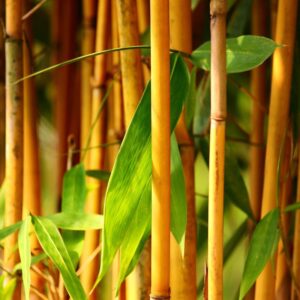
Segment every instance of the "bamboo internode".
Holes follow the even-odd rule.
[[[169,44],[170,44],[169,33],[169,0],[151,0],[150,6],[151,22],[151,100],[152,98],[151,113],[152,143],[152,242],[151,271],[151,299],[169,299],[170,291],[169,285],[170,283],[170,83]]]
[[[208,228],[208,296],[210,300],[218,300],[223,299],[223,212],[224,190],[224,170],[225,148],[225,131],[226,109],[226,8],[226,1],[222,0],[212,0],[210,3],[211,25],[211,118],[210,141],[209,179],[209,212],[208,217],[209,221]]]

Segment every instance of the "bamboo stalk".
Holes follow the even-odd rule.
[[[151,78],[152,82],[151,87],[152,102],[151,107],[152,149],[152,231],[151,276],[151,294],[150,299],[170,299],[170,199],[170,87],[169,83],[170,79],[169,50],[170,41],[169,22],[169,0],[152,0],[150,4],[151,32]]]
[[[87,141],[91,124],[92,89],[91,84],[91,80],[93,72],[93,59],[90,59],[82,61],[81,66],[81,138],[80,143],[81,147],[85,146]],[[96,12],[96,0],[92,0],[88,1],[82,0],[83,12],[83,30],[82,55],[94,52],[95,47],[95,34]],[[85,161],[88,166],[88,155]]]
[[[36,109],[37,105],[36,101],[35,86],[34,79],[29,79],[24,82],[24,166],[23,183],[24,181],[23,190],[23,212],[26,213],[30,212],[35,215],[41,215],[41,184],[39,158],[39,146],[37,132],[37,113]],[[29,22],[25,21],[23,24],[24,31],[23,38],[23,64],[24,76],[29,75],[32,71],[32,55],[31,51],[32,39],[32,30]],[[31,283],[38,288],[38,292],[43,293],[44,291],[44,280],[35,272],[31,271]],[[31,238],[31,250],[34,255],[38,255],[41,249],[35,234]],[[30,1],[23,1],[23,11],[27,13]],[[35,294],[31,294],[32,299],[39,299],[35,292]],[[41,263],[37,267],[42,268]]]
[[[96,120],[99,108],[103,100],[105,84],[106,84],[106,65],[107,61],[105,56],[99,56],[95,58],[94,65],[94,74],[92,84],[92,116],[91,118],[93,122]],[[108,45],[108,37],[109,11],[110,0],[104,0],[99,2],[98,9],[97,18],[96,39],[95,50],[100,51],[106,49]],[[88,294],[96,281],[99,269],[99,254],[94,260],[93,264],[88,265],[82,273],[80,277],[84,288]],[[81,263],[85,262],[97,247],[99,244],[99,231],[86,231],[82,256],[81,257]],[[100,184],[99,188],[89,193],[88,199],[87,199],[86,212],[101,214],[102,204],[101,200],[104,186]],[[105,115],[101,114],[93,130],[91,140],[91,146],[99,145],[104,143],[106,139],[106,124]],[[89,169],[103,169],[104,165],[104,148],[90,150]],[[89,297],[89,299],[97,299],[97,291],[95,290]]]
[[[290,171],[292,151],[291,142],[291,137],[289,133],[285,140],[285,144],[283,149],[282,160],[282,165],[280,169],[280,190],[279,194],[280,220],[280,228],[282,232],[278,247],[277,254],[276,271],[275,292],[275,296],[276,300],[281,300],[290,299],[291,285],[291,280],[290,271],[288,265],[289,254],[290,248],[284,248],[287,246],[285,241],[283,239],[287,240],[289,231],[290,221],[290,216],[284,212],[286,207],[289,203],[291,199],[292,185],[292,179]]]
[[[215,300],[223,299],[223,218],[224,184],[224,169],[225,147],[226,102],[226,0],[211,0],[210,4],[211,26],[211,114],[210,137],[209,183],[209,203],[208,246],[208,299]]]
[[[291,81],[292,67],[294,47],[295,31],[295,26],[297,10],[297,0],[287,1],[283,0],[279,0],[276,28],[276,36],[275,41],[279,44],[286,46],[278,48],[275,51],[273,59],[271,95],[267,142],[263,192],[261,217],[265,216],[268,212],[276,206],[276,189],[273,184],[277,182],[277,171],[281,147],[286,130],[289,108]],[[257,280],[255,298],[257,300],[270,299],[274,299],[275,287],[275,277],[273,272],[271,263],[269,262]]]
[[[134,51],[125,51],[121,52],[121,60],[122,82],[124,103],[125,121],[126,129],[129,125],[143,91],[143,79],[140,53],[139,49]],[[116,0],[117,8],[119,39],[120,47],[130,46],[139,44],[139,36],[137,20],[136,0]]]
[[[6,186],[5,219],[5,225],[8,226],[16,223],[22,219],[23,185],[23,84],[14,85],[10,84],[23,75],[22,52],[22,30],[21,26],[22,6],[21,0],[6,0],[6,29],[7,37],[5,41],[6,63],[6,167]],[[19,256],[15,249],[17,242],[17,232],[6,238],[5,243],[4,255],[5,267],[11,272],[19,260]],[[14,295],[14,299],[20,299],[20,287],[17,287]]]
[[[187,223],[185,241],[185,250],[183,259],[178,245],[173,236],[171,236],[171,297],[178,300],[189,299],[196,299],[197,295],[196,286],[196,226],[195,203],[194,178],[194,153],[193,142],[187,131],[184,119],[184,113],[181,114],[180,120],[176,128],[176,132],[178,143],[184,145],[180,150],[183,167],[184,171],[186,187],[187,207]],[[170,0],[170,47],[188,53],[192,52],[191,1]]]
[[[5,52],[4,54],[5,49],[4,45],[5,39],[4,32],[0,32],[0,87],[0,185],[2,185],[5,175]],[[0,2],[0,16],[4,21],[5,9],[5,2],[6,1],[2,0]]]
[[[295,220],[294,239],[293,243],[294,241],[293,247],[294,245],[293,262],[293,271],[295,278],[293,279],[297,282],[292,281],[291,299],[294,300],[298,300],[300,299],[298,294],[296,290],[296,285],[297,283],[299,287],[300,279],[300,212],[298,209],[295,213]],[[298,148],[298,164],[297,185],[297,191],[296,200],[298,204],[300,201],[300,137],[297,144]]]
[[[251,73],[251,93],[258,101],[253,101],[251,122],[252,126],[251,137],[250,136],[251,143],[258,144],[264,144],[264,125],[265,113],[260,107],[265,107],[267,94],[266,87],[266,64],[264,64],[259,67],[254,69]],[[250,200],[252,211],[256,220],[259,220],[260,217],[261,201],[263,185],[263,170],[265,153],[265,149],[262,147],[252,146],[250,151],[250,169],[251,195]],[[266,22],[267,14],[267,5],[266,1],[255,0],[253,3],[252,12],[252,33],[255,35],[267,36],[267,26]]]

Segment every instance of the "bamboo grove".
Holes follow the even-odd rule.
[[[0,0],[0,194],[0,299],[107,300],[199,300],[266,300],[300,300],[300,10],[296,0]]]

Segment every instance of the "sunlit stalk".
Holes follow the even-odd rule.
[[[106,57],[102,56],[95,57],[92,85],[92,112],[91,117],[92,123],[97,117],[99,109],[102,102],[105,91],[106,77]],[[96,39],[95,46],[97,52],[107,48],[108,44],[108,28],[110,13],[110,1],[108,0],[99,1],[97,18]],[[93,260],[93,264],[88,265],[83,271],[80,277],[84,288],[87,293],[89,293],[95,283],[99,269],[99,255]],[[97,247],[99,244],[99,231],[86,231],[83,252],[81,258],[81,263],[85,262]],[[96,189],[90,192],[87,201],[86,211],[90,213],[100,213],[102,208],[103,185],[100,182],[100,186]],[[93,129],[91,140],[91,146],[102,144],[105,142],[106,136],[106,126],[105,113],[102,112],[96,123]],[[89,169],[104,169],[104,149],[101,148],[90,150]],[[89,297],[89,299],[97,299],[97,291],[95,290]],[[91,181],[90,182],[98,183],[98,181]]]
[[[40,176],[39,153],[39,146],[37,132],[37,106],[34,79],[30,79],[24,82],[24,177],[23,196],[24,200],[23,207],[23,211],[25,214],[29,212],[35,215],[41,215],[41,183]],[[24,32],[23,37],[23,63],[24,77],[32,72],[32,55],[31,51],[32,43],[32,29],[28,20],[23,23]],[[31,272],[31,279],[32,285],[36,286],[39,292],[43,293],[43,279],[35,272]],[[39,253],[40,246],[35,235],[31,237],[31,250],[34,255],[40,254]],[[30,1],[24,1],[23,11],[24,13],[28,11]],[[32,299],[38,299],[37,294],[31,294]],[[37,267],[41,268],[41,264]]]
[[[194,173],[194,153],[193,142],[188,133],[185,123],[183,113],[177,126],[176,130],[176,134],[179,145],[185,145],[180,149],[185,178],[187,203],[187,223],[185,241],[185,249],[183,259],[179,246],[172,235],[171,238],[171,296],[175,299],[196,299],[196,231],[195,208]],[[170,0],[170,44],[171,48],[177,49],[188,53],[192,52],[191,1]]]
[[[169,0],[152,0],[150,4],[151,28],[151,100],[152,98],[151,109],[152,151],[152,225],[151,282],[151,299],[169,299],[170,295],[170,84],[169,46],[170,42],[169,21]]]
[[[208,296],[210,300],[216,300],[223,299],[223,213],[224,191],[224,168],[225,146],[226,99],[226,0],[211,0],[210,4],[211,26],[211,114],[210,137],[209,183],[209,212],[208,217],[209,221],[208,228]]]
[[[4,39],[5,37],[3,32],[0,32],[0,87],[0,185],[2,185],[5,175],[5,68]],[[0,2],[0,16],[4,21],[5,7],[5,2],[6,1],[2,0]]]
[[[7,166],[5,175],[6,181],[5,214],[5,225],[7,226],[16,223],[22,219],[23,186],[23,84],[14,85],[10,84],[23,74],[22,52],[22,29],[21,24],[22,8],[22,4],[21,0],[6,0],[6,32],[7,36],[5,41],[6,63],[6,166]],[[17,242],[17,232],[5,239],[4,258],[5,267],[12,273],[15,266],[19,262],[19,257],[18,253],[15,249]],[[15,291],[14,299],[20,299],[20,285]]]
[[[297,11],[297,0],[286,1],[284,0],[279,0],[278,12],[277,16],[275,41],[279,44],[285,46],[276,49],[274,53],[272,69],[272,80],[269,118],[267,142],[263,192],[262,206],[261,213],[261,217],[265,216],[268,212],[276,206],[276,188],[274,188],[277,184],[279,158],[285,132],[286,132],[290,98],[292,67],[294,47],[295,31],[295,26]],[[270,261],[267,265],[257,280],[255,296],[256,300],[275,299],[275,278],[272,266]]]

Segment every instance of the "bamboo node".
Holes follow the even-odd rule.
[[[5,43],[9,43],[22,45],[23,41],[22,38],[18,38],[10,36],[6,34],[5,39]]]
[[[220,116],[210,116],[210,119],[218,122],[225,122],[226,120],[226,116],[218,115]]]
[[[151,295],[150,296],[150,300],[169,300],[170,299],[170,295],[166,296]]]
[[[106,89],[106,85],[102,83],[99,83],[98,79],[97,81],[93,76],[90,80],[91,87],[94,89],[99,89],[105,91]]]

